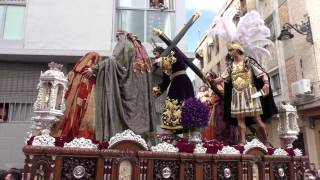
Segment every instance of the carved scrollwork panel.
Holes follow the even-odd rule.
[[[96,165],[97,159],[93,158],[79,158],[69,157],[65,157],[63,160],[62,176],[61,177],[62,180],[73,179],[93,179],[95,178],[96,170]]]
[[[185,179],[188,180],[194,180],[195,178],[195,166],[194,162],[190,161],[186,161],[185,166]]]
[[[227,179],[230,180],[234,180],[238,179],[237,174],[238,176],[238,171],[237,162],[229,161],[218,161],[217,164],[217,168],[218,180],[223,180]]]
[[[158,180],[164,179],[173,180],[179,179],[180,163],[179,161],[160,160],[159,160],[156,160],[154,163],[154,175],[153,179]]]
[[[305,162],[301,161],[296,161],[294,164],[294,166],[295,176],[297,180],[301,180],[304,179],[304,173],[305,169],[304,171],[305,166]]]
[[[39,156],[37,156],[32,158],[32,163],[30,163],[31,167],[31,179],[44,179],[51,178],[53,177],[53,173],[54,163],[49,157]]]
[[[204,172],[203,179],[206,180],[212,180],[212,170],[211,163],[210,162],[206,162],[205,164],[204,162]]]
[[[289,164],[290,163],[284,162],[276,162],[274,166],[273,165],[272,174],[273,175],[275,179],[280,180],[288,180],[290,179]]]

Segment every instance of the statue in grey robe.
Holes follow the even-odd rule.
[[[92,68],[91,72],[96,75],[96,126],[95,138],[100,141],[105,141],[114,135],[127,129],[132,129],[135,133],[144,135],[154,130],[152,119],[154,119],[155,113],[152,97],[151,73],[149,73],[150,62],[141,43],[135,37],[122,31],[122,34],[118,34],[118,42],[113,51],[112,56],[107,58]],[[139,58],[138,53],[145,58]],[[142,55],[140,54],[142,50]]]

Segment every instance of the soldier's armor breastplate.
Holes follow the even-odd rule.
[[[232,80],[233,88],[234,88],[239,91],[241,91],[244,89],[248,88],[252,83],[252,74],[251,70],[246,70],[244,67],[244,63],[235,64],[235,62],[232,66],[231,78]]]

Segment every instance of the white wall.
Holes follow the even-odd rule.
[[[0,126],[0,143],[1,141],[0,150],[0,169],[4,169],[6,170],[12,168],[23,168],[24,164],[24,161],[25,157],[23,151],[22,153],[22,149],[25,144],[25,139],[27,136],[27,132],[31,130],[30,129],[31,125],[30,122],[26,122],[22,123],[2,123]]]
[[[66,1],[58,0],[29,0],[27,4],[26,24],[24,48],[27,49],[38,49],[61,50],[106,50],[111,51],[113,12],[113,1],[109,0],[70,0]]]

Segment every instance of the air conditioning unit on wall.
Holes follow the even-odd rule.
[[[310,79],[302,79],[300,80],[299,80],[291,84],[292,92],[293,95],[297,97],[303,97],[305,96],[312,95],[311,83]]]

